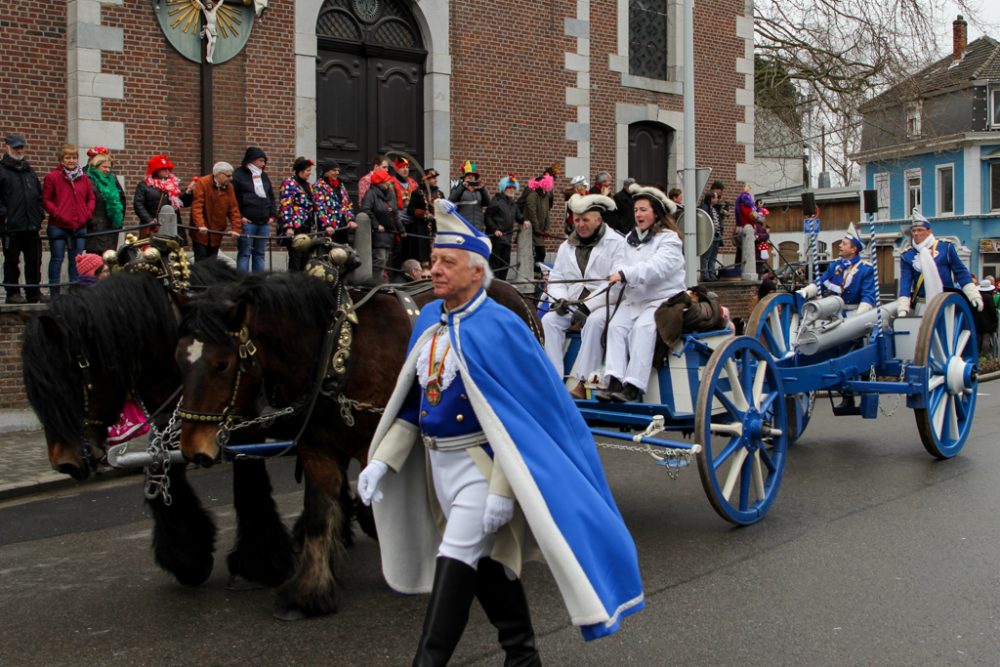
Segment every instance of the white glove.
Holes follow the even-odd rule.
[[[873,306],[867,302],[863,302],[858,305],[856,310],[856,314],[860,315],[861,314],[873,310]]]
[[[976,310],[982,312],[984,305],[981,294],[978,289],[976,284],[970,282],[962,287],[962,291]]]
[[[494,533],[511,520],[513,516],[515,502],[513,498],[509,498],[492,493],[487,496],[483,520],[484,533],[489,534]]]
[[[373,502],[378,502],[382,500],[383,496],[382,492],[377,489],[378,484],[388,471],[388,465],[381,461],[372,459],[360,474],[358,480],[357,488],[358,494],[362,502],[368,507]]]
[[[810,300],[818,296],[818,288],[816,284],[810,283],[801,289],[796,291],[796,293],[806,300]]]
[[[897,317],[905,317],[909,314],[911,303],[910,297],[903,296],[897,299]]]

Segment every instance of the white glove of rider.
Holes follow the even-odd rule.
[[[909,298],[904,296],[897,299],[897,317],[905,317],[909,314],[911,302],[910,296]]]
[[[867,302],[863,302],[858,305],[856,310],[856,314],[860,315],[861,314],[873,310],[873,306]]]
[[[801,289],[796,291],[796,295],[797,294],[806,300],[810,300],[818,296],[818,288],[816,284],[810,283]]]
[[[511,520],[513,516],[515,502],[513,498],[509,498],[492,493],[487,496],[483,520],[484,533],[489,534],[494,533]]]
[[[971,282],[962,287],[963,292],[970,302],[976,309],[976,310],[982,312],[984,305],[983,300],[976,284]]]
[[[377,502],[381,501],[383,496],[382,492],[377,489],[380,480],[384,477],[388,470],[388,465],[381,461],[372,459],[360,474],[358,480],[357,488],[358,494],[361,500],[366,506],[371,505],[372,501]]]

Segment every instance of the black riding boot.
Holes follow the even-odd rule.
[[[526,597],[520,579],[509,580],[501,564],[488,558],[482,558],[479,562],[479,577],[476,595],[488,618],[498,631],[498,640],[506,654],[505,667],[540,667],[542,663],[535,645],[535,639]]]
[[[437,557],[434,583],[424,622],[423,630],[412,667],[435,667],[447,665],[467,623],[472,600],[476,592],[478,574],[476,570],[460,561],[444,557]]]

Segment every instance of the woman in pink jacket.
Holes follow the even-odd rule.
[[[86,230],[95,208],[95,196],[89,179],[79,165],[77,146],[67,144],[62,147],[59,157],[60,165],[45,176],[42,189],[43,205],[49,215],[47,230],[50,252],[48,272],[50,292],[53,296],[58,294],[63,261],[68,248],[69,255],[68,270],[70,283],[78,282],[76,256],[84,252]]]

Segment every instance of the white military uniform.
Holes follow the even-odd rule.
[[[607,340],[605,377],[614,377],[643,391],[647,388],[657,334],[653,315],[661,303],[685,289],[685,271],[681,240],[675,232],[669,230],[658,233],[648,232],[640,241],[639,230],[635,229],[628,235],[623,262],[607,275],[620,271],[625,278],[625,295],[621,306],[610,321]]]
[[[550,286],[546,289],[552,300],[579,300],[586,288],[589,295],[584,301],[590,312],[581,331],[581,347],[572,373],[578,380],[585,381],[589,375],[599,370],[602,354],[601,339],[606,323],[606,305],[609,298],[612,305],[617,301],[619,286],[613,286],[608,296],[603,289],[608,286],[607,278],[623,261],[626,247],[625,240],[605,223],[594,232],[602,235],[591,251],[585,271],[581,272],[576,256],[576,246],[564,241],[559,248],[554,266],[550,274]],[[542,319],[546,353],[560,377],[564,376],[564,352],[566,332],[572,321],[572,309],[568,315],[560,315],[551,309]],[[578,280],[587,282],[556,283],[560,280]]]

